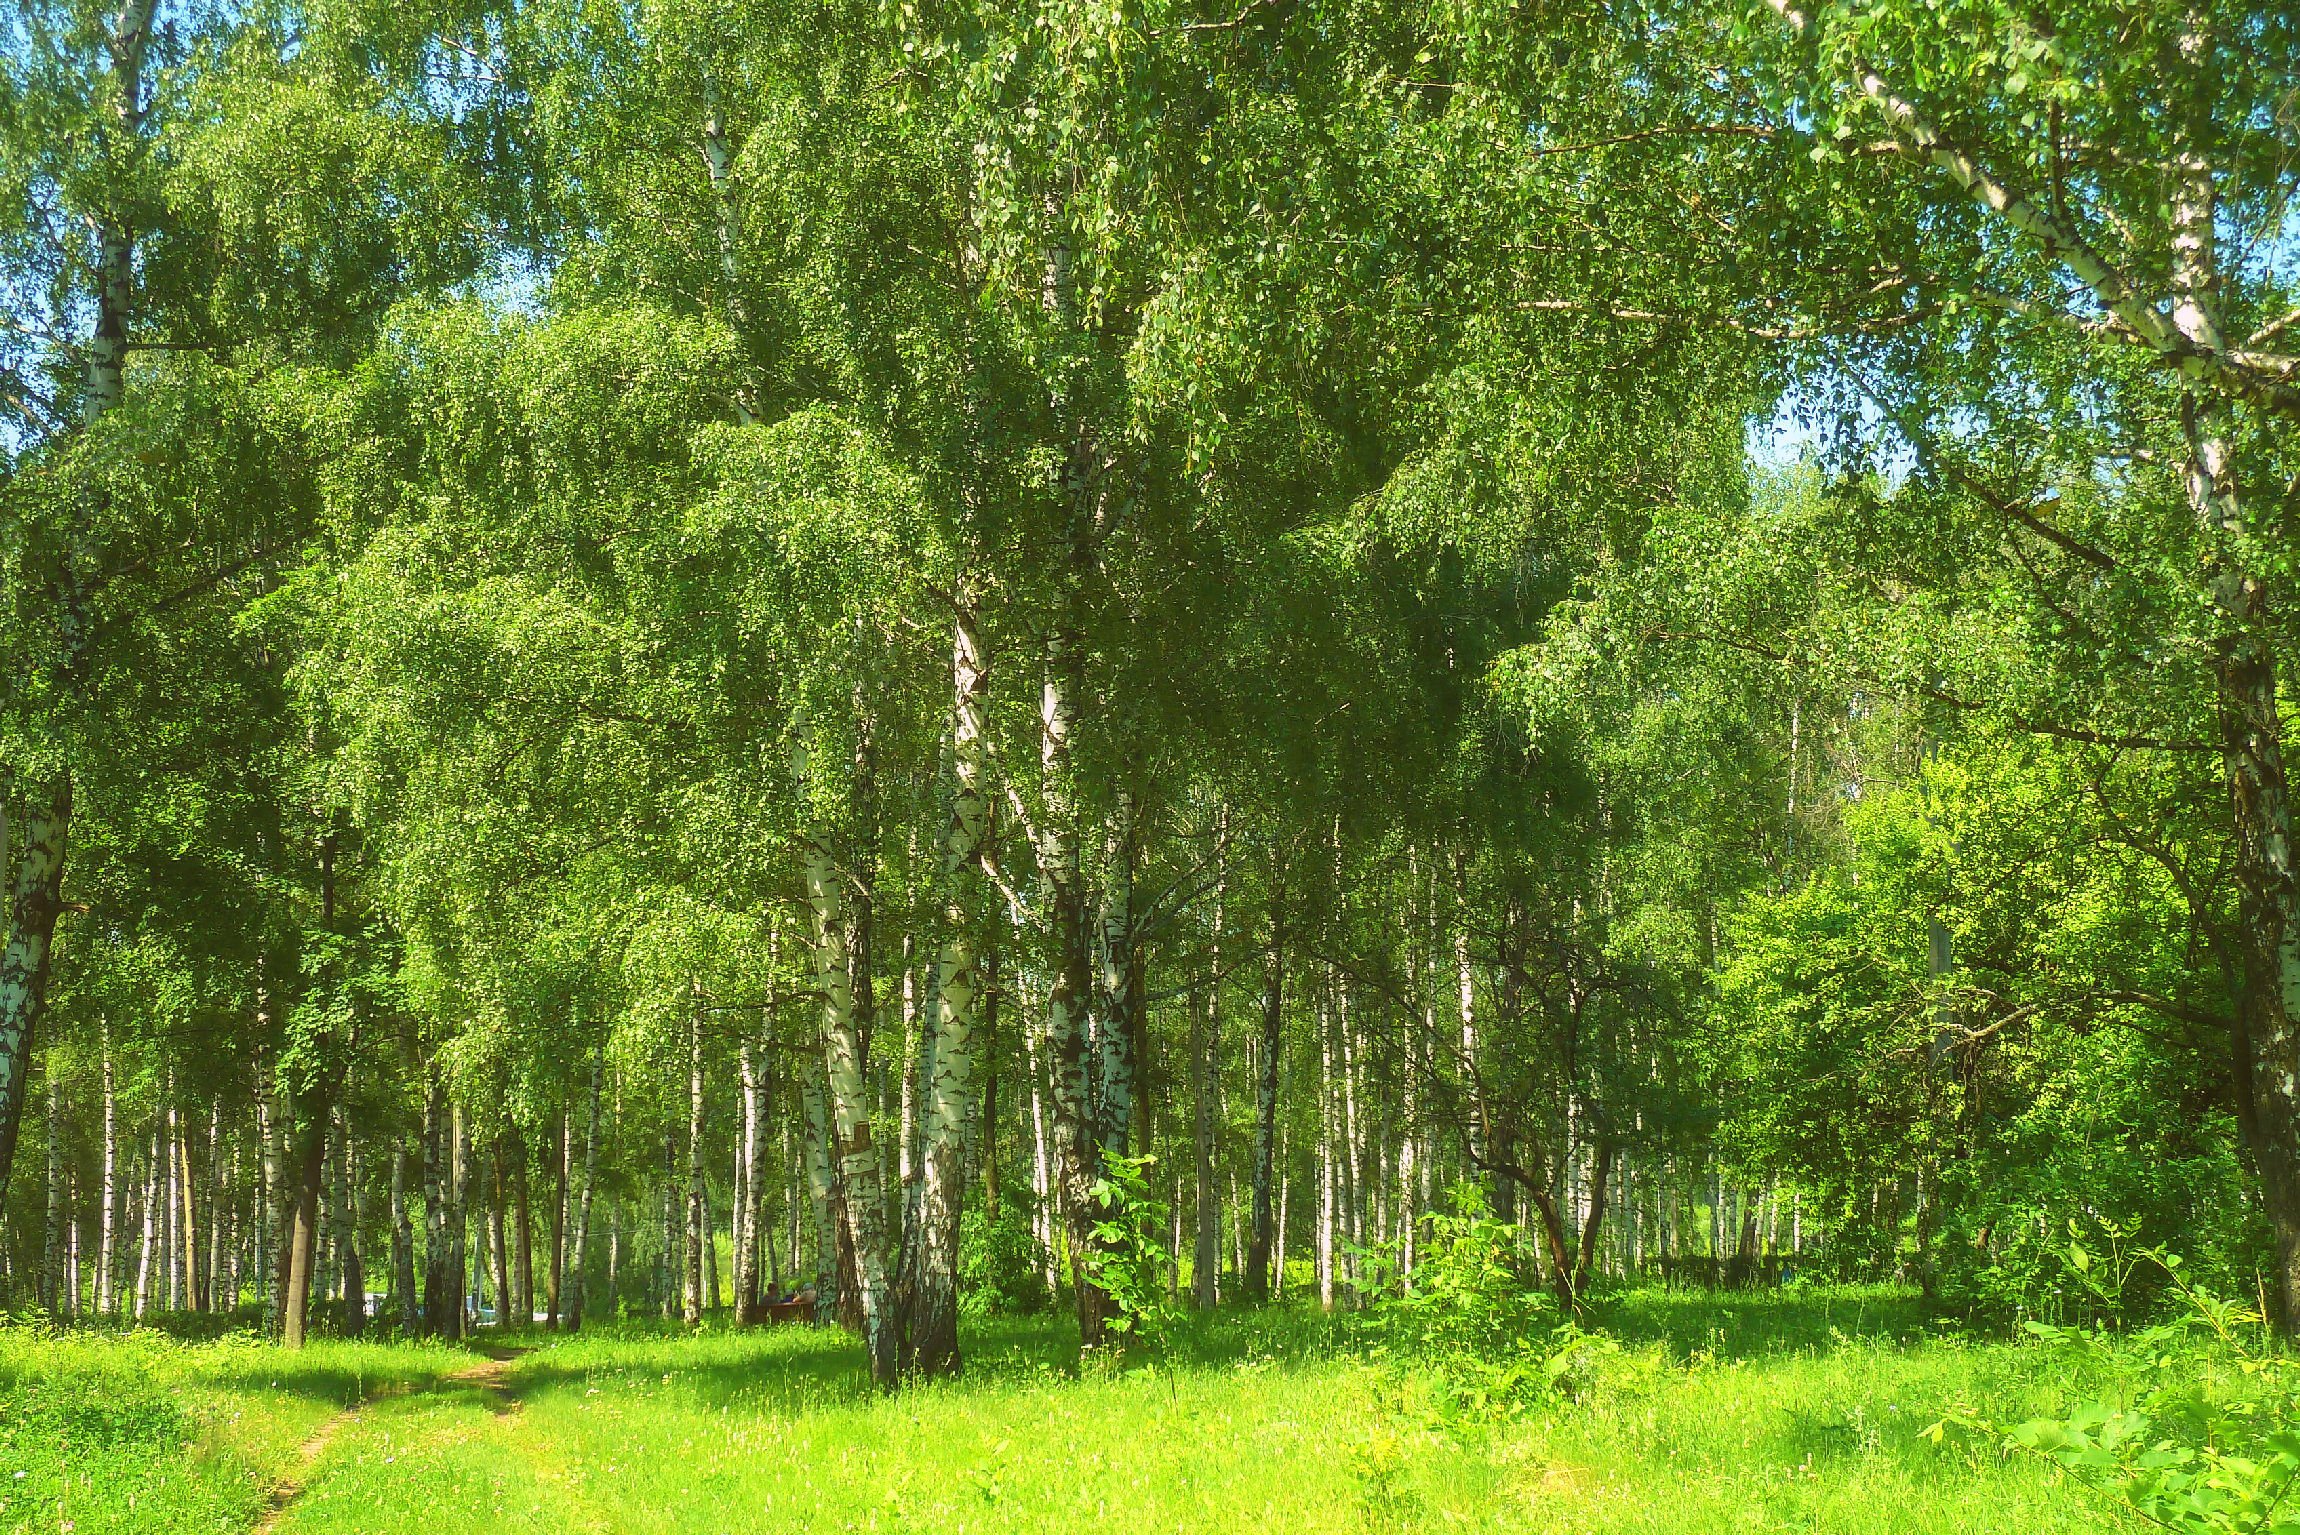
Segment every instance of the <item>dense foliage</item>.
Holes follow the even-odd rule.
[[[12,1298],[62,1316],[257,1311],[288,1340],[382,1324],[452,1336],[482,1320],[813,1309],[858,1331],[880,1384],[959,1368],[958,1322],[1069,1300],[1089,1349],[1159,1331],[1171,1297],[1387,1304],[1399,1340],[1507,1374],[1462,1392],[1570,1391],[1591,1291],[1618,1276],[1739,1285],[1896,1278],[1989,1325],[2119,1323],[2175,1302],[2164,1284],[2088,1286],[2069,1243],[2166,1243],[2196,1286],[2300,1331],[2300,887],[2281,723],[2292,630],[2300,31],[2278,6],[2115,0],[2049,16],[1992,0],[1389,6],[1339,0],[571,6],[37,1],[0,31],[0,820],[0,1262]]]

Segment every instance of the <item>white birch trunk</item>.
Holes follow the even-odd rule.
[[[1279,1175],[1271,1292],[1273,1298],[1282,1298],[1284,1289],[1285,1265],[1287,1248],[1287,1229],[1290,1195],[1290,1167]]]
[[[763,1138],[761,1060],[758,1042],[747,1038],[740,1043],[738,1061],[741,1113],[738,1135],[732,1233],[736,1321],[746,1326],[757,1321],[760,1296],[759,1181]]]
[[[1094,1092],[1098,1142],[1105,1157],[1125,1156],[1130,1151],[1134,1101],[1134,1059],[1136,1042],[1134,867],[1139,855],[1133,794],[1119,790],[1109,833],[1109,878],[1103,899],[1096,945],[1100,968],[1090,1029],[1094,1051]]]
[[[155,1277],[156,1244],[155,1217],[159,1188],[159,1121],[156,1115],[148,1146],[144,1187],[140,1202],[140,1226],[136,1280],[134,1294],[134,1316],[139,1322],[154,1315],[153,1281]]]
[[[822,1005],[821,1039],[838,1174],[847,1196],[843,1203],[855,1257],[865,1340],[873,1381],[885,1388],[896,1383],[899,1364],[899,1329],[889,1301],[884,1199],[872,1196],[883,1188],[881,1158],[872,1136],[868,1080],[848,971],[848,923],[843,873],[834,866],[827,845],[827,829],[818,822],[804,847],[806,883],[813,920],[817,983]],[[808,748],[803,733],[794,746],[794,772],[803,799],[809,791]]]
[[[8,896],[5,943],[0,945],[0,1199],[4,1199],[16,1151],[33,1045],[44,1012],[55,923],[60,913],[73,794],[73,776],[68,766],[55,771],[44,793],[34,793],[26,819],[24,845]],[[91,427],[118,404],[123,395],[128,326],[134,303],[135,235],[122,213],[96,219],[97,270],[93,329],[85,354],[83,418]],[[143,135],[146,109],[143,73],[156,0],[126,0],[105,30],[109,103],[121,147],[135,144]],[[76,691],[89,639],[86,609],[90,551],[98,509],[92,505],[82,514],[58,615],[60,680]],[[8,873],[6,858],[0,858],[0,876]]]
[[[1090,1191],[1099,1174],[1097,1116],[1092,1094],[1096,1070],[1088,1050],[1088,1021],[1094,990],[1079,847],[1072,739],[1081,671],[1077,635],[1061,629],[1050,639],[1040,716],[1043,823],[1039,829],[1038,855],[1047,908],[1054,928],[1054,969],[1048,991],[1046,1036],[1057,1209],[1062,1217],[1083,1347],[1099,1347],[1104,1337],[1104,1298],[1092,1279],[1093,1203]]]
[[[699,994],[693,998],[690,1010],[688,1165],[685,1204],[685,1239],[686,1253],[682,1319],[690,1326],[699,1324],[705,1311],[705,1285],[707,1218],[705,1205],[704,1102],[704,1073],[702,1027],[702,1000]]]
[[[1189,1068],[1192,1086],[1193,1129],[1192,1234],[1192,1305],[1198,1310],[1213,1310],[1219,1302],[1219,1214],[1215,1190],[1213,1072],[1214,1053],[1212,1005],[1203,988],[1193,986],[1188,1002],[1191,1025]]]
[[[977,1013],[981,989],[974,932],[980,919],[983,846],[988,833],[989,809],[983,748],[987,678],[971,608],[972,588],[962,581],[953,629],[951,735],[952,791],[942,839],[943,933],[924,1060],[925,1072],[916,1255],[904,1349],[907,1367],[929,1377],[959,1370],[956,1293],[965,1169],[965,1137],[973,1106],[980,1048]]]
[[[1037,1027],[1027,1024],[1023,1028],[1025,1067],[1029,1077],[1028,1112],[1032,1158],[1031,1174],[1033,1235],[1042,1249],[1051,1254],[1054,1240],[1054,1223],[1052,1211],[1052,1189],[1043,1084],[1044,1074],[1038,1046],[1039,1032]],[[1047,1273],[1049,1285],[1054,1283],[1050,1257]]]
[[[46,1088],[46,1212],[39,1294],[43,1306],[55,1317],[64,1315],[64,1259],[66,1210],[61,1086],[51,1057]]]
[[[1332,979],[1328,977],[1328,999],[1321,1003],[1319,1025],[1321,1061],[1319,1108],[1319,1199],[1316,1228],[1315,1264],[1320,1306],[1330,1312],[1334,1303],[1334,1229],[1336,1212],[1335,1099],[1333,1022],[1330,1009]]]
[[[1199,1310],[1212,1310],[1219,1304],[1220,1250],[1220,1212],[1216,1181],[1216,1118],[1219,1087],[1222,938],[1227,885],[1226,820],[1218,816],[1215,884],[1209,959],[1210,971],[1203,1000],[1203,1021],[1193,1063],[1196,1092],[1194,1136],[1196,1219],[1193,1256],[1193,1301]],[[1198,997],[1192,997],[1194,1021],[1199,1018]]]
[[[1279,1132],[1277,1112],[1283,1040],[1284,929],[1282,877],[1274,877],[1269,946],[1263,988],[1261,1030],[1256,1059],[1256,1118],[1253,1177],[1253,1235],[1245,1277],[1249,1298],[1262,1301],[1277,1291],[1271,1271],[1274,1241],[1272,1196],[1277,1167]]]
[[[799,1082],[804,1122],[804,1163],[814,1220],[817,1320],[828,1320],[836,1310],[838,1269],[836,1245],[832,1120],[819,1061],[809,1060],[799,1068]],[[797,1270],[797,1236],[793,1237],[793,1269]]]
[[[109,1021],[103,1024],[101,1049],[102,1135],[101,1158],[101,1202],[95,1297],[97,1314],[108,1317],[118,1315],[118,1253],[120,1184],[118,1162],[117,1097]],[[0,848],[0,868],[5,866],[5,850]]]
[[[586,1262],[597,1178],[599,1127],[603,1081],[603,1059],[595,1054],[591,1065],[584,1153],[583,1179],[568,1258],[566,1328],[571,1331],[580,1330],[586,1301]]]

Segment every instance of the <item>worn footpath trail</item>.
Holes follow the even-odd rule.
[[[509,1386],[512,1363],[532,1350],[522,1347],[496,1346],[484,1348],[485,1357],[469,1366],[412,1387],[395,1386],[376,1391],[328,1419],[299,1446],[288,1472],[272,1487],[265,1512],[254,1527],[255,1535],[275,1535],[285,1528],[290,1512],[311,1482],[320,1461],[344,1430],[358,1422],[367,1407],[396,1398],[461,1388],[477,1393],[498,1417],[515,1412],[519,1405]]]

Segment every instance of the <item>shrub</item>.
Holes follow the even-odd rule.
[[[1952,1427],[1976,1431],[2014,1450],[2049,1460],[2096,1494],[2106,1509],[2131,1528],[2174,1531],[2181,1535],[2300,1535],[2300,1428],[2300,1366],[2273,1346],[2260,1313],[2187,1280],[2178,1257],[2158,1250],[2138,1255],[2180,1299],[2186,1311],[2172,1321],[2124,1336],[2099,1326],[2083,1329],[2031,1321],[2026,1330],[2048,1346],[2078,1350],[2145,1372],[2132,1406],[2082,1400],[2061,1416],[1998,1426],[1965,1407],[1953,1409],[1924,1433],[1938,1443]],[[2208,1349],[2235,1363],[2246,1389],[2220,1400],[2203,1390],[2195,1352],[2180,1345],[2202,1332]],[[2129,1273],[2113,1272],[2113,1283],[2098,1276],[2094,1256],[2072,1242],[2071,1264],[2106,1303],[2118,1298]]]
[[[1514,1419],[1539,1404],[1583,1398],[1621,1349],[1612,1338],[1582,1328],[1560,1313],[1557,1303],[1520,1258],[1520,1228],[1492,1216],[1481,1189],[1466,1183],[1451,1191],[1448,1212],[1431,1216],[1410,1280],[1393,1290],[1387,1276],[1395,1273],[1393,1258],[1370,1264],[1364,1321],[1378,1353],[1399,1367],[1400,1400],[1423,1413],[1433,1426],[1455,1431]]]
[[[971,1317],[1032,1314],[1044,1310],[1052,1300],[1046,1282],[1046,1251],[1036,1236],[1027,1213],[1009,1204],[993,1220],[979,1209],[969,1208],[962,1213],[959,1288],[962,1314]]]
[[[1095,1282],[1109,1298],[1112,1309],[1107,1321],[1113,1358],[1123,1354],[1131,1342],[1155,1349],[1161,1344],[1168,1310],[1168,1294],[1164,1278],[1168,1260],[1156,1234],[1166,1225],[1168,1210],[1152,1196],[1147,1179],[1156,1157],[1146,1155],[1126,1157],[1105,1152],[1103,1174],[1088,1192],[1095,1208],[1094,1247],[1088,1263]]]

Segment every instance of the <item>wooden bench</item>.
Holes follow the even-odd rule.
[[[789,1322],[806,1323],[814,1320],[816,1301],[812,1296],[803,1295],[791,1299],[768,1304],[764,1309],[767,1322],[771,1325]]]

